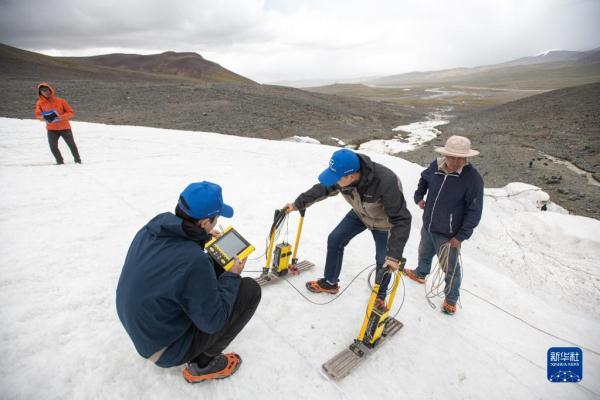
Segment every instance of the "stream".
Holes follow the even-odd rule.
[[[586,175],[589,185],[596,186],[600,187],[600,182],[595,179],[591,173],[581,169],[572,163],[566,160],[561,159],[544,153],[541,153],[544,157],[553,162],[559,164],[567,166],[568,169],[574,172],[579,175]]]
[[[437,110],[429,114],[426,120],[396,127],[393,131],[403,132],[391,139],[383,140],[374,140],[363,143],[359,146],[359,150],[364,150],[387,154],[395,154],[414,150],[438,136],[440,132],[436,127],[446,124],[449,122],[447,113],[453,109],[450,106]]]

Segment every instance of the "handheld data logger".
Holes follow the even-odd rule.
[[[236,257],[241,260],[247,258],[255,249],[253,245],[252,245],[246,240],[232,227],[228,227],[223,232],[222,237],[214,238],[205,245],[205,249],[212,258],[227,271],[232,267],[235,261],[234,258]]]

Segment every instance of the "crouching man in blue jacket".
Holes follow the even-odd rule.
[[[462,242],[470,238],[474,229],[479,223],[482,215],[484,186],[482,178],[474,166],[468,163],[467,158],[479,155],[478,151],[471,149],[471,143],[468,138],[460,136],[452,136],[447,139],[445,146],[436,148],[436,152],[440,153],[443,157],[434,160],[426,170],[422,172],[414,198],[415,203],[424,210],[418,258],[418,266],[415,270],[405,269],[406,276],[419,283],[425,284],[425,277],[430,273],[433,256],[437,254],[442,266],[444,257],[447,261],[447,268],[445,272],[445,299],[441,311],[451,315],[455,313],[462,278],[461,269],[457,255]]]
[[[190,184],[181,194],[174,214],[168,212],[157,215],[137,233],[129,249],[121,274],[116,293],[116,303],[118,316],[139,354],[161,367],[167,368],[187,363],[182,375],[191,383],[231,376],[241,364],[241,357],[234,353],[223,354],[224,350],[251,319],[261,299],[261,289],[254,279],[240,276],[246,261],[237,260],[229,271],[225,271],[204,252],[204,244],[220,232],[214,231],[219,215],[228,218],[233,217],[233,208],[223,202],[221,186],[205,181]]]

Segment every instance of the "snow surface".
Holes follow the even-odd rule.
[[[285,141],[296,142],[301,143],[320,144],[318,140],[308,136],[294,136],[283,139]]]
[[[392,131],[401,131],[407,133],[406,137],[402,134],[397,135],[395,138],[386,140],[374,140],[363,143],[359,147],[359,151],[375,152],[385,154],[395,154],[410,151],[419,147],[423,144],[430,141],[439,135],[440,131],[435,127],[446,124],[449,122],[443,114],[436,112],[431,114],[427,120],[413,123],[396,127]]]
[[[561,49],[551,49],[542,52],[536,55],[539,56],[544,56],[544,57],[553,52],[561,51]]]
[[[222,184],[225,198],[237,211],[231,220],[221,219],[223,227],[231,223],[260,249],[251,257],[259,257],[275,210],[312,185],[336,148],[311,144],[271,141],[215,134],[73,122],[73,130],[85,164],[73,165],[63,141],[60,145],[68,164],[53,166],[43,126],[39,121],[0,118],[0,185],[0,305],[2,356],[0,360],[1,398],[14,399],[315,399],[531,399],[573,399],[596,398],[600,395],[600,356],[584,349],[582,383],[549,383],[546,378],[547,348],[571,344],[539,332],[481,299],[487,300],[538,327],[596,352],[600,351],[600,237],[600,220],[538,210],[536,203],[544,196],[537,188],[516,184],[486,192],[484,217],[473,237],[463,245],[464,277],[460,311],[451,318],[428,306],[422,287],[411,281],[405,283],[405,300],[398,317],[406,326],[358,369],[340,383],[329,382],[319,370],[322,363],[349,344],[358,332],[369,292],[364,273],[336,302],[318,307],[305,301],[284,282],[265,288],[258,312],[229,349],[240,353],[245,361],[238,373],[230,379],[190,386],[181,376],[181,368],[162,369],[139,357],[118,319],[115,309],[115,289],[126,252],[135,233],[156,214],[173,209],[180,192],[191,181],[210,180]],[[323,265],[328,233],[350,208],[339,196],[313,206],[307,211],[299,256]],[[373,159],[388,166],[400,175],[414,222],[405,253],[410,267],[415,267],[422,213],[410,200],[422,168],[399,158],[371,153]],[[374,261],[374,246],[369,233],[357,236],[347,248],[341,282],[345,287],[355,274]],[[303,292],[303,281],[321,276],[318,270],[289,280]],[[249,260],[246,270],[258,270],[263,260]],[[296,219],[291,220],[289,238],[294,240]],[[327,301],[329,297],[305,294],[316,301]]]
[[[339,146],[343,146],[342,147],[347,145],[347,143],[346,143],[342,140],[336,137],[331,137],[331,139],[335,141]]]

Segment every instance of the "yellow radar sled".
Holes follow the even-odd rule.
[[[322,367],[327,376],[334,380],[340,380],[346,376],[372,353],[380,348],[386,341],[403,327],[403,324],[390,315],[396,293],[404,266],[403,260],[399,271],[395,274],[392,286],[392,290],[389,294],[387,302],[377,297],[378,292],[382,281],[386,274],[391,274],[390,270],[381,268],[376,273],[375,281],[367,307],[365,317],[361,326],[358,336],[350,346],[323,364]]]
[[[281,277],[289,273],[296,275],[313,267],[314,263],[304,260],[298,262],[297,253],[301,235],[304,217],[306,210],[299,210],[300,216],[296,237],[292,250],[292,245],[284,241],[275,245],[284,223],[289,216],[287,209],[275,210],[274,220],[269,233],[269,239],[266,256],[266,261],[261,274],[256,280],[262,287],[269,283],[278,281]]]

